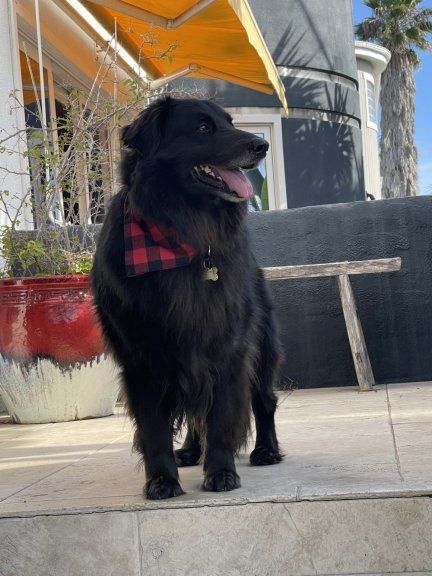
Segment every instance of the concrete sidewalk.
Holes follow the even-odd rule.
[[[249,467],[247,454],[241,455],[238,466],[243,488],[229,493],[214,494],[201,492],[202,471],[199,466],[180,470],[184,496],[160,502],[145,502],[141,496],[144,477],[135,454],[131,454],[131,426],[121,411],[111,418],[47,425],[21,425],[0,424],[0,572],[1,576],[102,575],[225,576],[256,575],[363,574],[432,573],[432,382],[381,386],[371,393],[359,393],[357,388],[304,390],[281,394],[278,415],[278,434],[286,457],[281,465],[259,468]]]

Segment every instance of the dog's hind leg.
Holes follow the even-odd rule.
[[[269,465],[277,463],[283,459],[280,452],[275,429],[275,413],[277,405],[277,399],[273,389],[274,384],[277,377],[280,361],[280,354],[278,350],[278,343],[272,325],[271,313],[266,320],[262,330],[260,346],[260,353],[252,395],[252,407],[255,419],[256,431],[256,440],[255,447],[250,456],[251,465]]]
[[[186,438],[181,449],[175,450],[175,456],[176,462],[179,467],[193,466],[198,464],[201,454],[201,445],[199,432],[195,430],[192,424],[188,422]]]
[[[256,440],[255,447],[250,456],[250,463],[253,465],[269,465],[278,463],[282,460],[282,456],[280,452],[276,434],[274,416],[277,404],[277,400],[273,392],[259,390],[253,395],[252,404],[255,419],[256,429]]]

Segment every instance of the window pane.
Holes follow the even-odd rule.
[[[41,86],[38,62],[29,57],[27,58],[26,54],[20,50],[20,59],[21,75],[23,90],[23,98],[26,111],[26,120],[29,125],[33,127],[41,127],[37,106],[37,100],[41,98]],[[47,117],[49,118],[48,82],[46,69],[44,67],[44,78],[45,102],[47,109]]]
[[[250,202],[250,211],[256,211],[269,210],[268,193],[268,185],[267,172],[266,159],[264,158],[257,167],[246,172],[249,179],[253,187],[254,197]],[[264,139],[264,133],[254,132],[254,134]]]
[[[77,177],[77,170],[74,171],[73,163],[71,160],[71,173],[74,176],[64,178],[61,184],[61,189],[63,201],[64,218],[66,223],[71,224],[79,224],[79,211]],[[57,142],[60,156],[64,157],[70,146],[73,135],[73,128],[70,121],[70,116],[68,119],[68,106],[57,99],[55,100],[56,110],[56,116],[58,140]],[[76,157],[72,154],[72,160]]]
[[[23,98],[27,139],[27,145],[29,154],[28,158],[32,196],[35,203],[35,207],[33,211],[34,222],[38,227],[40,216],[38,213],[37,207],[42,205],[45,195],[45,191],[48,181],[52,180],[53,175],[49,165],[45,161],[43,133],[42,132],[41,103],[41,81],[38,62],[31,58],[26,56],[24,52],[20,50],[20,58],[21,76],[23,91]],[[43,72],[44,78],[45,104],[46,118],[50,118],[48,77],[46,69],[44,67]],[[53,217],[55,208],[53,205]]]
[[[374,85],[371,81],[367,80],[366,83],[367,94],[368,112],[368,121],[372,123],[377,124],[377,118],[375,102],[375,89]]]

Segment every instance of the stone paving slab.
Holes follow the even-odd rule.
[[[137,523],[130,515],[115,512],[107,514],[66,515],[54,517],[40,516],[32,518],[11,518],[0,520],[0,576],[141,576]]]
[[[400,385],[387,386],[391,413],[391,417],[400,465],[400,471],[404,482],[415,482],[427,479],[432,479],[432,427],[431,412],[432,408],[431,383],[421,383],[410,386]]]
[[[216,494],[201,492],[202,472],[200,466],[181,470],[181,481],[187,495],[162,502],[143,501],[141,494],[144,477],[137,456],[131,453],[132,427],[122,411],[109,418],[48,425],[12,425],[0,420],[0,576],[82,576],[86,574],[145,576],[325,576],[432,575],[432,383],[380,386],[373,392],[360,394],[357,388],[306,390],[280,394],[277,425],[285,459],[279,466],[259,468],[249,467],[247,453],[241,454],[238,465],[243,487],[230,493]]]
[[[279,437],[285,456],[284,462],[277,466],[257,468],[249,466],[247,453],[240,455],[238,468],[243,487],[230,493],[214,494],[201,492],[202,473],[201,466],[180,470],[181,484],[187,493],[182,497],[158,503],[157,507],[174,507],[227,504],[246,502],[316,500],[362,498],[432,494],[432,383],[381,386],[371,393],[360,393],[357,388],[343,388],[297,391],[280,395],[277,422]],[[144,501],[141,496],[144,479],[137,455],[131,452],[132,431],[129,420],[120,412],[114,416],[93,420],[35,426],[0,424],[0,515],[27,514],[106,507],[110,509],[153,508],[154,503]]]
[[[87,513],[58,516],[46,515],[22,518],[0,518],[0,573],[4,576],[117,576],[121,574],[133,576],[336,576],[386,574],[430,574],[432,570],[432,499],[418,498],[272,503],[195,508],[159,509],[122,512]]]

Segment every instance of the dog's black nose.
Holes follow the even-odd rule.
[[[269,143],[263,139],[258,137],[253,140],[252,141],[249,145],[250,150],[256,154],[258,156],[265,155],[269,147]]]

